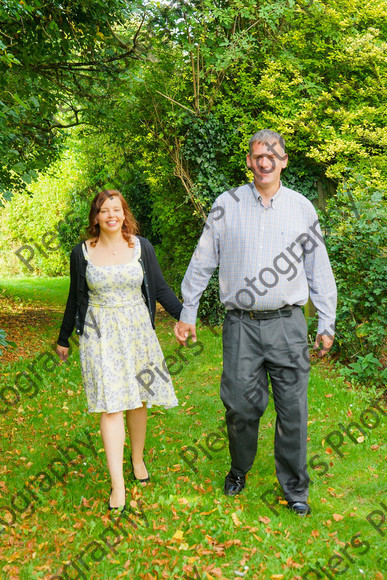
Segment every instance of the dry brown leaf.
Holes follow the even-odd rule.
[[[266,516],[260,516],[259,519],[259,521],[265,524],[267,524],[272,520]]]
[[[240,526],[241,525],[241,521],[239,520],[238,516],[235,512],[233,513],[232,514],[232,519],[234,523],[236,526]]]
[[[291,568],[298,568],[302,567],[302,565],[294,561],[292,557],[289,557],[286,562],[286,565]]]
[[[334,513],[333,516],[333,518],[335,521],[339,521],[344,519],[344,516],[343,516],[339,514]]]

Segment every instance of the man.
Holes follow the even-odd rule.
[[[307,416],[307,389],[309,370],[309,359],[306,324],[301,308],[308,300],[308,289],[319,316],[317,335],[314,347],[318,350],[322,341],[321,357],[328,352],[333,342],[336,302],[336,287],[314,206],[304,196],[283,186],[279,178],[288,161],[284,139],[276,131],[262,130],[250,137],[247,165],[254,175],[253,182],[222,194],[216,199],[199,242],[182,282],[183,308],[175,332],[178,342],[185,344],[190,335],[196,340],[195,324],[199,300],[215,268],[219,265],[220,298],[227,310],[223,331],[223,370],[220,395],[225,407],[232,468],[226,477],[224,490],[226,495],[237,495],[245,486],[245,475],[251,468],[256,454],[259,422],[268,402],[268,374],[271,380],[276,413],[275,454],[276,473],[290,509],[301,516],[311,512],[307,502],[309,478],[306,467]]]

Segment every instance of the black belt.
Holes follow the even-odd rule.
[[[298,305],[287,305],[277,310],[257,311],[248,311],[236,309],[230,310],[229,309],[228,313],[237,315],[241,318],[248,318],[256,320],[265,320],[270,319],[290,316],[293,308],[294,308]]]

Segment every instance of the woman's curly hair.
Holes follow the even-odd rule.
[[[122,227],[122,235],[127,242],[129,247],[133,247],[134,244],[131,240],[131,235],[135,235],[139,233],[139,227],[126,201],[119,190],[103,190],[94,197],[89,214],[89,224],[87,231],[88,235],[92,238],[91,246],[95,246],[99,238],[100,232],[100,228],[98,223],[96,223],[96,217],[100,211],[101,207],[106,200],[113,197],[117,197],[120,199],[124,213],[124,221]]]

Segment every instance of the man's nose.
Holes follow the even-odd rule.
[[[268,157],[266,156],[262,156],[259,160],[259,165],[263,168],[267,168],[271,166],[271,163]]]
[[[274,170],[275,166],[275,162],[267,156],[263,156],[259,158],[258,163],[258,168],[262,171],[267,172],[265,173],[270,173]]]

